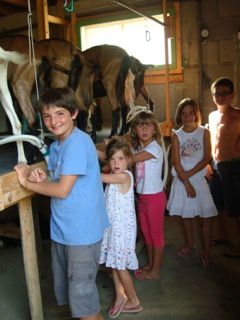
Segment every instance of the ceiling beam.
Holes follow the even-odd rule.
[[[2,0],[1,2],[8,4],[14,5],[17,6],[24,8],[27,8],[28,7],[28,3],[27,0]]]

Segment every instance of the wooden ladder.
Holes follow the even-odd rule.
[[[69,41],[74,45],[76,45],[76,34],[75,30],[76,20],[76,13],[74,12],[73,11],[70,15],[70,19],[66,19],[65,17],[63,5],[63,1],[61,0],[56,0],[56,6],[57,16],[50,15],[48,12],[48,4],[47,0],[37,0],[36,3],[37,22],[38,26],[38,40],[49,39],[50,37],[50,30],[49,25],[50,23],[60,25],[64,27],[64,36],[65,40]]]

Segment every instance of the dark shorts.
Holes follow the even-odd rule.
[[[240,215],[240,159],[235,159],[237,160],[227,161],[221,162],[217,164],[217,166],[223,189],[224,197],[226,208],[230,217],[239,217]]]
[[[223,189],[218,171],[217,170],[213,170],[212,179],[211,181],[208,181],[209,186],[213,200],[218,211],[221,211],[225,209],[225,207]]]
[[[73,318],[79,318],[96,315],[100,310],[99,298],[96,283],[96,276],[98,271],[101,242],[92,245],[70,246],[63,245],[52,241],[51,254],[52,252],[52,266],[54,282],[54,290],[58,305],[62,305],[69,304],[71,312]]]

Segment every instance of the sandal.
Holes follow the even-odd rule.
[[[116,305],[112,305],[109,310],[108,313],[108,317],[112,319],[114,319],[118,317],[122,311],[127,301],[128,300],[123,300],[122,302]]]
[[[240,251],[232,249],[230,249],[230,250],[224,253],[224,256],[228,258],[240,258]]]
[[[125,307],[122,309],[122,313],[137,313],[143,310],[143,308],[140,304],[133,307]]]
[[[214,239],[213,238],[212,243],[213,246],[218,245],[224,245],[228,244],[229,241],[227,240]]]
[[[140,269],[136,269],[138,270],[134,270],[133,275],[134,273],[135,278],[138,280],[145,280],[143,276],[142,275],[142,270]]]
[[[206,268],[207,267],[209,263],[208,258],[207,260],[203,253],[201,254],[200,255],[200,259],[203,267]]]
[[[184,247],[180,248],[177,252],[177,255],[181,257],[184,257],[192,255],[195,248],[196,247]]]

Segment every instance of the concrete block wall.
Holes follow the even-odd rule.
[[[180,8],[181,16],[183,71],[183,83],[170,83],[170,90],[171,114],[173,119],[176,107],[180,100],[188,96],[196,100],[201,107],[203,120],[204,124],[208,122],[208,114],[215,109],[210,92],[210,87],[213,81],[219,77],[223,76],[227,76],[234,81],[236,93],[234,103],[235,106],[240,105],[240,39],[237,39],[237,35],[240,30],[240,0],[204,0],[200,1],[183,1]],[[157,106],[157,114],[160,121],[164,120],[164,94],[163,85],[151,85],[149,89],[150,94]],[[208,28],[209,32],[208,38],[202,39],[199,32],[204,28]]]
[[[240,102],[239,96],[240,82],[239,76],[240,62],[240,53],[239,48],[240,44],[240,40],[237,39],[237,35],[240,30],[240,4],[239,0],[214,0],[210,1],[206,0],[201,0],[201,22],[202,26],[207,27],[210,33],[208,38],[201,43],[202,49],[202,68],[205,76],[203,80],[203,85],[204,119],[207,120],[208,113],[215,109],[214,105],[211,98],[209,85],[217,78],[221,76],[227,76],[234,81],[236,94],[234,104],[236,107]]]
[[[180,2],[180,14],[182,38],[183,78],[183,82],[174,83],[170,83],[170,93],[171,115],[174,118],[176,107],[180,100],[188,96],[196,100],[202,108],[203,122],[208,122],[208,115],[215,107],[212,101],[210,90],[211,83],[217,78],[221,76],[228,76],[235,82],[236,91],[235,106],[240,105],[240,41],[237,37],[238,32],[240,32],[240,0],[191,0]],[[161,122],[165,119],[165,97],[163,84],[146,84],[149,93],[156,107],[156,115]],[[0,19],[0,31],[4,31],[18,21],[19,27],[23,25],[23,17],[19,20],[14,15],[13,20],[3,21],[5,19]],[[204,40],[200,38],[200,32],[202,28],[208,28],[210,33],[208,38]],[[106,5],[106,1],[99,0],[94,2],[99,7]],[[135,103],[139,105],[146,103],[140,96]],[[111,116],[109,114],[106,118],[107,122],[111,120]],[[109,108],[106,108],[109,112]]]

